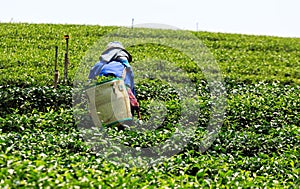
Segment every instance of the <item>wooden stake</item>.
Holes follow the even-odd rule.
[[[68,70],[69,60],[68,53],[69,49],[68,45],[69,39],[69,35],[64,35],[64,37],[66,40],[66,49],[64,65],[64,82],[66,85],[68,78]]]
[[[55,60],[54,73],[55,71],[54,76],[54,88],[57,88],[58,80],[59,73],[58,72],[57,66],[58,52],[58,46],[55,46]]]

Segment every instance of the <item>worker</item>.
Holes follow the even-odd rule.
[[[132,61],[132,57],[128,51],[124,48],[121,42],[115,41],[109,43],[104,51],[101,55],[98,62],[91,68],[88,78],[90,80],[96,79],[97,76],[111,76],[125,79],[124,82],[127,87],[127,90],[130,101],[132,118],[134,116],[134,112],[136,111],[140,124],[142,121],[140,111],[139,104],[136,98],[136,93],[134,83],[134,73],[130,63]]]

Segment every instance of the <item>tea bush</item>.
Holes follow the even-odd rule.
[[[0,188],[97,188],[101,187],[106,188],[298,188],[300,184],[300,150],[300,117],[299,56],[300,44],[298,38],[286,38],[203,32],[193,32],[208,48],[214,55],[222,71],[226,93],[226,107],[224,120],[217,137],[206,151],[201,151],[214,104],[210,87],[199,69],[195,69],[193,62],[179,52],[165,47],[151,44],[129,47],[134,56],[133,67],[141,61],[155,57],[162,58],[168,53],[168,62],[174,61],[187,75],[180,75],[192,82],[197,87],[193,93],[198,100],[199,115],[182,107],[182,97],[173,86],[152,75],[146,76],[136,83],[137,95],[145,121],[149,121],[155,129],[147,131],[118,130],[114,127],[107,128],[107,134],[111,137],[119,138],[133,148],[153,146],[162,143],[171,136],[180,124],[187,128],[195,126],[181,120],[181,116],[188,114],[196,116],[197,128],[194,135],[179,153],[147,168],[125,166],[108,160],[90,148],[78,126],[78,120],[73,117],[77,110],[73,106],[74,89],[71,84],[78,66],[89,46],[116,27],[68,25],[0,23],[0,51],[1,55],[0,62]],[[64,46],[63,34],[70,34],[70,76],[68,84],[60,82],[58,88],[52,87],[54,54],[53,47],[59,46],[61,58]],[[155,67],[175,81],[178,74],[166,69]],[[165,116],[163,127],[156,128],[161,122],[160,116],[151,119],[152,114]],[[156,108],[155,101],[162,103],[166,109]],[[152,69],[153,65],[149,65],[143,69]],[[62,73],[61,59],[59,68]]]

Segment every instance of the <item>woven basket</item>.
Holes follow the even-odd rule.
[[[87,90],[87,92],[89,99],[89,106],[94,122],[103,123],[106,125],[112,125],[116,123],[128,120],[132,120],[131,110],[130,103],[126,87],[123,80],[117,78],[112,80],[101,83]]]

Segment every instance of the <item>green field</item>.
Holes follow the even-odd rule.
[[[144,29],[136,30],[125,29],[128,33],[116,36],[111,34],[121,28],[85,25],[69,25],[0,23],[0,98],[0,188],[298,188],[300,184],[300,85],[300,39],[249,35],[202,32],[156,30]],[[137,97],[140,103],[143,117],[155,129],[160,120],[151,119],[152,114],[159,115],[165,113],[160,109],[150,104],[154,101],[162,102],[165,106],[166,116],[161,129],[146,131],[119,131],[114,128],[107,128],[108,134],[133,148],[140,148],[154,146],[164,142],[179,128],[189,128],[196,126],[195,134],[188,143],[179,153],[148,167],[134,167],[109,161],[100,154],[90,149],[78,128],[78,121],[74,119],[74,109],[72,101],[75,87],[73,84],[84,78],[90,66],[100,55],[100,51],[91,51],[91,47],[100,42],[101,44],[110,39],[121,39],[123,44],[130,44],[133,37],[137,44],[127,47],[133,57],[132,65],[136,70],[136,81]],[[212,88],[212,83],[195,63],[194,59],[175,49],[161,44],[164,40],[169,41],[179,46],[192,44],[204,47],[214,59],[206,58],[218,66],[223,89],[226,93],[225,113],[218,134],[206,151],[202,149],[206,133],[206,126],[209,122],[214,108],[218,107]],[[193,94],[197,100],[196,107],[200,107],[194,123],[180,121],[185,114],[192,115],[192,111],[183,112],[182,99],[176,88],[163,80],[160,75],[166,76],[173,81],[185,79],[195,88]],[[70,35],[69,48],[70,65],[68,83],[62,83],[65,46],[64,34]],[[55,53],[55,45],[59,50],[58,67],[61,79],[58,88],[54,89],[53,84]],[[131,37],[132,31],[136,32],[137,36]],[[190,104],[194,97],[187,97]],[[154,41],[144,43],[148,38]],[[208,68],[212,65],[202,64]]]

